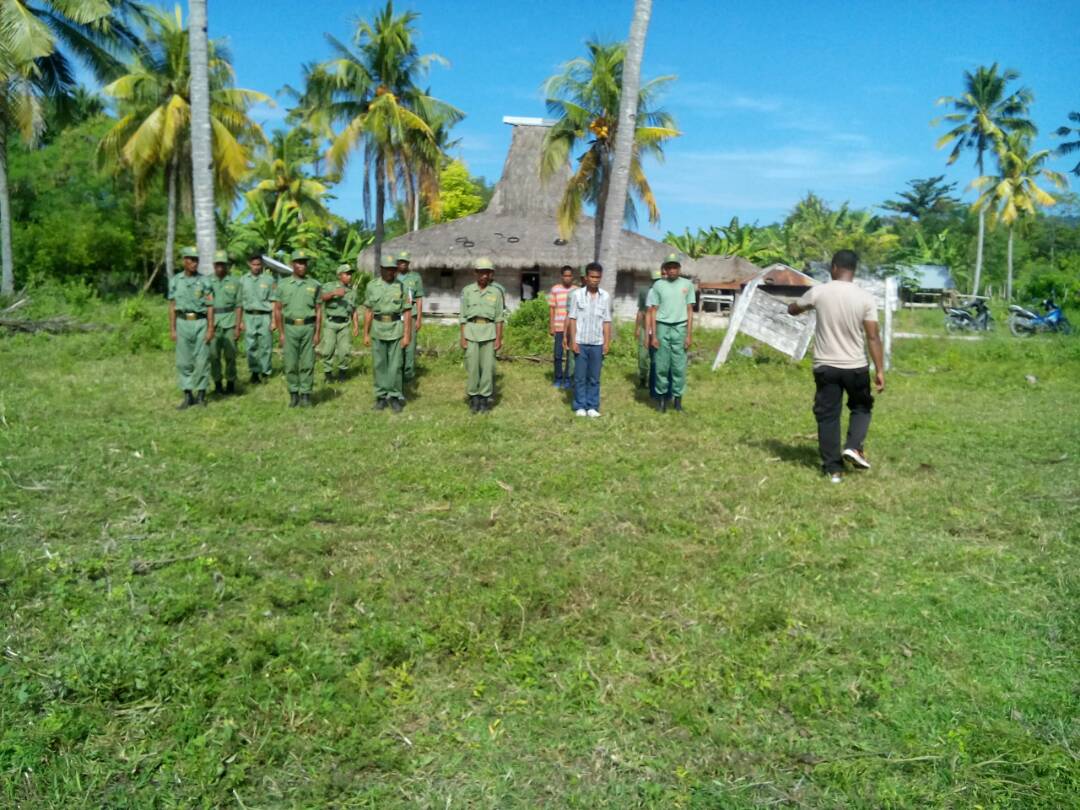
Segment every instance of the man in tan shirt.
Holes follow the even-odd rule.
[[[853,280],[859,257],[852,251],[840,250],[832,258],[830,283],[813,286],[799,301],[789,305],[788,312],[794,316],[814,308],[817,314],[813,355],[813,370],[816,386],[814,412],[818,425],[819,448],[824,471],[833,483],[841,483],[845,459],[860,470],[871,468],[862,448],[870,425],[873,402],[866,354],[868,348],[875,367],[875,385],[879,393],[884,390],[883,351],[879,330],[876,303],[872,295],[855,284]],[[846,391],[850,413],[848,433],[842,451],[840,440],[843,396]]]

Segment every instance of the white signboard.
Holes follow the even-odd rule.
[[[713,370],[725,362],[732,348],[736,335],[741,332],[770,346],[797,361],[805,355],[814,331],[817,316],[812,311],[802,316],[790,316],[787,311],[787,304],[769,294],[758,289],[765,275],[758,275],[746,286],[740,296],[731,315],[728,329],[713,365]]]

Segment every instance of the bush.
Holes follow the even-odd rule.
[[[507,340],[506,352],[515,355],[546,355],[551,353],[551,337],[548,332],[549,324],[549,307],[545,298],[541,296],[531,300],[521,303],[508,320],[506,336]]]

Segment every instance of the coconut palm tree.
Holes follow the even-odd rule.
[[[300,220],[325,221],[331,216],[325,205],[325,199],[329,191],[328,187],[321,179],[310,176],[304,168],[313,163],[318,149],[312,145],[312,134],[301,126],[287,131],[279,130],[274,133],[265,149],[257,158],[251,176],[257,182],[247,194],[249,200],[260,199],[276,214],[283,207],[296,208]]]
[[[436,55],[420,55],[415,43],[417,13],[395,14],[391,1],[371,21],[359,21],[350,47],[327,35],[335,56],[317,67],[309,74],[306,95],[315,99],[326,99],[319,112],[343,128],[333,138],[327,157],[334,172],[341,173],[354,153],[361,152],[364,158],[363,189],[365,216],[371,218],[371,190],[374,185],[375,259],[378,264],[384,233],[384,215],[388,198],[394,204],[402,185],[402,167],[408,167],[411,177],[417,177],[417,164],[433,159],[436,154],[434,124],[449,126],[463,118],[462,112],[418,88],[417,82],[433,61],[444,61]],[[437,170],[429,182],[417,185],[429,205],[437,206]]]
[[[0,5],[0,265],[0,293],[9,294],[14,290],[14,270],[11,243],[11,220],[7,173],[7,146],[11,135],[17,135],[30,144],[35,143],[45,127],[44,103],[49,99],[55,101],[76,92],[74,60],[82,63],[97,79],[106,79],[118,68],[117,56],[137,43],[125,21],[141,12],[138,4],[124,0],[4,0]]]
[[[211,111],[207,0],[189,0],[190,132],[191,136],[193,204],[196,228],[196,240],[200,257],[199,272],[210,275],[216,245],[213,169],[214,163]]]
[[[171,13],[151,8],[142,33],[145,43],[123,75],[105,87],[104,92],[118,101],[120,117],[98,146],[101,161],[115,169],[132,171],[137,198],[141,199],[155,178],[163,174],[167,197],[167,218],[164,261],[168,277],[173,275],[177,213],[182,201],[187,208],[192,195],[191,80],[188,36],[179,6]],[[249,119],[247,112],[254,103],[271,101],[262,93],[233,87],[234,77],[227,52],[219,43],[209,43],[210,116],[213,133],[213,175],[217,198],[224,203],[232,200],[238,185],[249,170],[253,146],[266,140],[261,128]]]
[[[588,55],[567,62],[560,73],[548,79],[544,86],[548,111],[557,120],[545,137],[540,177],[547,179],[564,167],[578,147],[585,147],[561,199],[558,213],[560,233],[567,239],[577,226],[584,204],[592,204],[596,211],[595,253],[599,253],[614,154],[613,148],[621,97],[626,48],[622,43],[606,44],[590,40],[586,45]],[[650,222],[659,222],[660,212],[642,166],[642,158],[648,155],[663,160],[663,144],[680,134],[671,115],[655,106],[658,93],[676,77],[663,76],[644,83],[639,89],[628,181],[630,191],[623,209],[624,221],[633,224],[636,219],[633,199],[640,201],[646,208]]]
[[[951,144],[953,148],[946,163],[953,164],[965,150],[974,151],[978,176],[984,176],[984,158],[1007,133],[1017,132],[1030,136],[1036,135],[1036,126],[1026,117],[1033,98],[1032,94],[1026,87],[1008,93],[1008,84],[1019,79],[1019,72],[1009,69],[999,73],[995,62],[989,68],[981,66],[974,72],[964,71],[964,93],[956,97],[942,97],[937,100],[938,105],[951,105],[954,111],[931,121],[935,126],[944,121],[954,127],[937,140],[937,148],[943,148]],[[985,212],[980,208],[978,212],[978,237],[975,272],[972,293],[978,294],[981,277],[985,231]]]
[[[1067,126],[1061,126],[1054,133],[1059,137],[1068,137],[1071,135],[1078,135],[1077,140],[1063,143],[1056,150],[1058,155],[1068,155],[1080,151],[1080,126],[1072,128]],[[1068,114],[1068,120],[1076,124],[1080,125],[1080,112],[1073,111]],[[1072,174],[1080,176],[1080,161],[1077,165],[1070,170]]]
[[[1052,150],[1041,150],[1034,154],[1030,153],[1031,140],[1023,132],[1013,132],[997,144],[996,150],[1000,174],[982,176],[973,181],[972,187],[982,191],[975,206],[994,212],[997,220],[1008,226],[1006,300],[1011,300],[1013,283],[1013,249],[1015,225],[1025,216],[1034,217],[1037,208],[1055,205],[1056,199],[1037,184],[1041,180],[1046,180],[1059,189],[1067,188],[1067,181],[1063,174],[1046,168],[1045,164],[1052,156]]]

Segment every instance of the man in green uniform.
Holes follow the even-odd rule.
[[[176,345],[175,359],[179,386],[185,396],[177,409],[182,410],[196,404],[205,406],[209,375],[209,344],[213,341],[215,328],[212,290],[208,281],[198,274],[198,253],[196,247],[185,247],[181,252],[184,273],[174,275],[170,281],[168,293],[170,338]]]
[[[319,345],[319,351],[323,359],[323,367],[326,384],[335,381],[344,382],[348,368],[351,349],[351,339],[359,335],[359,316],[356,304],[356,293],[351,284],[351,267],[342,263],[337,270],[339,284],[335,287],[324,287],[321,296],[326,323],[322,333],[322,341]]]
[[[262,379],[270,376],[272,369],[272,331],[276,328],[281,329],[274,319],[274,304],[277,292],[277,284],[273,278],[264,273],[263,260],[260,252],[253,252],[248,259],[249,273],[241,277],[242,309],[237,327],[238,333],[246,331],[247,360],[252,384],[258,384]]]
[[[415,380],[417,336],[422,324],[423,314],[423,299],[425,295],[422,277],[419,272],[410,269],[411,256],[406,250],[397,255],[397,278],[404,286],[412,301],[412,339],[405,350],[403,368],[403,375],[405,383]]]
[[[216,393],[234,394],[236,390],[237,369],[236,364],[236,343],[239,337],[239,326],[241,314],[241,288],[238,280],[228,273],[228,254],[224,251],[216,251],[214,257],[214,274],[210,280],[213,297],[215,324],[215,336],[210,345],[210,365]]]
[[[682,411],[682,398],[686,382],[687,350],[692,342],[693,307],[696,302],[695,290],[691,280],[681,277],[681,263],[678,254],[668,254],[662,265],[664,277],[654,283],[647,298],[650,325],[652,332],[650,345],[656,350],[655,364],[658,410],[666,411],[670,397],[675,411]]]
[[[472,412],[477,413],[490,410],[493,404],[495,364],[496,352],[502,347],[503,331],[505,319],[505,291],[493,283],[494,266],[489,259],[481,258],[474,265],[476,281],[462,289],[459,320],[461,333],[460,344],[465,351],[465,363],[467,374],[467,392]]]
[[[394,413],[400,413],[404,405],[403,380],[403,355],[412,337],[411,306],[406,288],[396,277],[397,264],[392,254],[381,257],[380,278],[370,281],[365,293],[364,346],[372,346],[375,399],[375,410],[383,410],[389,405]]]
[[[652,335],[649,324],[647,299],[652,285],[639,289],[637,299],[637,314],[635,322],[635,338],[637,342],[638,377],[638,387],[643,388],[648,387],[651,397],[656,398],[655,381],[654,358],[655,350],[650,346]],[[661,278],[661,271],[655,269],[651,274],[651,282],[654,283]]]
[[[314,381],[315,347],[321,336],[321,314],[320,283],[306,275],[311,254],[303,249],[292,253],[291,262],[293,274],[279,284],[275,309],[276,319],[279,326],[279,343],[284,349],[284,370],[290,397],[289,407],[310,407]]]

